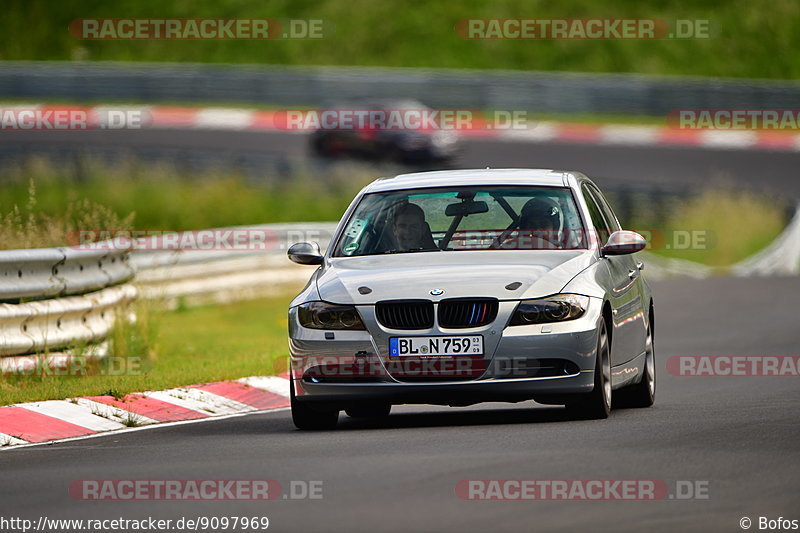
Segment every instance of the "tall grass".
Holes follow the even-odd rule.
[[[134,217],[132,212],[125,216],[121,216],[105,205],[87,198],[65,197],[59,209],[54,213],[40,203],[35,178],[29,178],[26,188],[22,182],[10,187],[9,194],[3,194],[3,208],[0,212],[0,249],[51,247],[61,246],[67,243],[71,234],[83,228],[109,228],[130,229]]]
[[[738,190],[727,187],[707,189],[697,196],[691,197],[679,204],[663,223],[662,230],[667,239],[676,232],[699,232],[703,237],[702,245],[688,249],[663,249],[654,251],[660,255],[685,259],[716,266],[730,265],[751,255],[763,248],[775,239],[787,223],[786,210],[781,202],[771,195]]]
[[[109,351],[114,357],[129,358],[134,357],[139,358],[143,361],[151,361],[157,359],[158,355],[157,343],[161,331],[160,326],[166,312],[157,300],[146,300],[140,298],[129,304],[129,309],[121,310],[116,317],[114,326],[109,337],[110,342]]]
[[[68,236],[73,230],[123,229],[164,230],[184,230],[238,225],[298,221],[324,221],[337,220],[358,190],[376,176],[348,168],[317,179],[307,172],[298,172],[290,178],[265,178],[258,182],[241,174],[212,171],[199,175],[185,176],[176,168],[165,166],[144,166],[134,161],[111,166],[93,161],[84,161],[77,165],[59,166],[35,159],[7,171],[0,196],[0,249],[63,245],[68,243]]]

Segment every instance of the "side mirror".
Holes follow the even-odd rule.
[[[293,245],[289,248],[287,254],[289,259],[297,264],[306,265],[319,265],[323,263],[324,259],[318,243],[314,242],[301,242]]]
[[[645,239],[639,234],[633,231],[621,230],[611,234],[606,244],[601,249],[601,255],[605,256],[618,255],[625,255],[637,252],[643,250],[647,244]]]

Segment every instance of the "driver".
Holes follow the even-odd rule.
[[[518,226],[521,236],[530,238],[535,237],[553,245],[558,242],[558,237],[557,233],[560,228],[560,209],[558,205],[554,200],[547,198],[532,198],[525,203],[520,214],[520,220]]]
[[[406,203],[395,212],[392,230],[398,250],[431,249],[436,248],[430,229],[425,220],[425,213],[418,205],[411,203]]]

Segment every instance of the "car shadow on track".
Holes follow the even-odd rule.
[[[341,413],[336,430],[382,429],[391,429],[421,427],[466,426],[517,424],[570,422],[576,420],[564,408],[560,407],[525,408],[506,409],[502,408],[461,411],[403,412],[396,412],[385,418],[376,420],[352,418]]]

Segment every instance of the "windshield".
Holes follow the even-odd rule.
[[[567,188],[498,186],[494,187],[462,187],[406,190],[367,194],[361,200],[349,220],[334,249],[334,256],[357,256],[396,253],[431,252],[474,250],[510,250],[572,249],[587,248],[582,224],[571,190]]]

